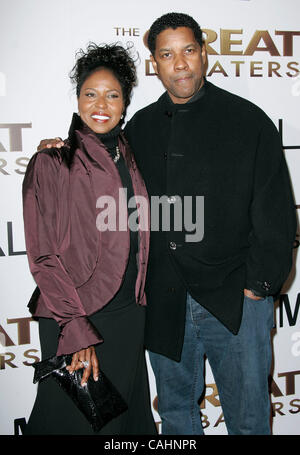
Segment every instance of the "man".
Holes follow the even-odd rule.
[[[152,231],[146,290],[148,300],[145,340],[156,380],[158,397],[158,410],[161,417],[163,434],[203,434],[199,411],[199,400],[204,390],[204,354],[208,359],[217,385],[228,434],[270,434],[270,409],[268,386],[271,358],[270,330],[273,324],[273,296],[278,293],[290,270],[295,232],[295,214],[289,179],[278,133],[270,119],[257,107],[251,103],[216,87],[204,79],[206,56],[200,26],[186,14],[169,13],[156,20],[151,27],[148,38],[152,64],[166,91],[156,102],[136,113],[127,125],[125,131],[145,181],[150,197],[167,195],[170,206],[187,196],[204,196],[204,237],[200,242],[186,241],[186,229],[178,229]]]
[[[178,13],[169,13],[156,20],[150,28],[148,42],[153,66],[166,91],[156,102],[136,113],[126,126],[125,132],[130,143],[152,199],[163,196],[169,207],[162,203],[162,214],[173,208],[172,214],[186,196],[204,198],[204,235],[191,235],[189,225],[179,229],[176,222],[167,230],[162,222],[151,233],[149,265],[146,288],[148,301],[145,334],[145,345],[148,350],[156,380],[158,397],[158,411],[162,418],[162,434],[203,434],[200,415],[199,401],[204,389],[204,355],[208,358],[217,385],[228,434],[270,434],[270,410],[268,383],[271,359],[270,331],[273,325],[273,297],[278,293],[290,270],[296,225],[294,206],[286,164],[283,156],[279,135],[273,123],[258,107],[243,99],[218,88],[204,79],[206,56],[200,27],[191,16]],[[199,220],[195,203],[191,210],[194,219]]]

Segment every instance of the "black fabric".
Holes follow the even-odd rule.
[[[103,309],[104,312],[114,310],[118,308],[121,308],[135,301],[135,288],[137,273],[137,263],[138,243],[138,235],[137,231],[130,230],[130,252],[127,266],[122,284],[116,295],[114,297]],[[136,206],[132,206],[128,207],[129,200],[134,197],[134,193],[130,174],[125,159],[121,153],[119,160],[115,163],[121,178],[123,188],[127,190],[127,196],[128,218],[136,210]],[[113,159],[116,154],[116,147],[118,143],[118,136],[120,132],[120,127],[117,125],[114,129],[107,133],[103,134],[95,134],[105,146]]]
[[[121,394],[128,405],[128,410],[110,422],[99,432],[94,432],[86,419],[71,399],[60,387],[52,377],[45,378],[38,386],[36,400],[25,431],[25,435],[125,435],[156,434],[156,429],[151,410],[148,379],[143,344],[145,308],[134,304],[124,308],[105,313],[101,310],[90,317],[91,321],[105,338],[105,342],[95,347],[100,366]],[[39,325],[42,359],[51,357],[56,354],[59,329],[57,324],[53,319],[39,318]]]
[[[206,82],[204,94],[193,102],[177,105],[171,103],[166,92],[154,103],[136,113],[126,126],[125,133],[133,152],[150,196],[179,195],[183,201],[184,196],[204,196],[204,239],[196,243],[186,242],[187,230],[151,232],[149,264],[146,284],[147,310],[145,341],[147,348],[176,360],[180,359],[184,331],[186,296],[187,291],[231,331],[236,334],[239,329],[243,306],[243,288],[249,288],[266,295],[274,295],[279,291],[290,270],[292,262],[292,251],[296,228],[294,203],[287,168],[282,151],[279,134],[273,123],[262,110],[250,102]],[[170,242],[176,243],[176,249],[170,248]]]

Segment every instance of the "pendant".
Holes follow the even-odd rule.
[[[118,161],[120,157],[120,151],[118,146],[116,146],[116,150],[115,148],[116,153],[115,157],[113,159],[114,163],[118,162]]]

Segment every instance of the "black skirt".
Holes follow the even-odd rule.
[[[89,318],[104,338],[104,342],[95,346],[100,367],[119,391],[128,405],[128,410],[110,422],[99,432],[95,433],[86,419],[68,396],[51,377],[45,379],[38,385],[37,394],[34,406],[26,427],[25,434],[31,435],[139,435],[156,434],[156,429],[151,409],[148,378],[143,342],[144,338],[144,330],[145,308],[132,303],[125,307],[103,311],[98,312]],[[39,328],[42,359],[48,358],[56,354],[59,331],[58,325],[53,319],[39,318]]]

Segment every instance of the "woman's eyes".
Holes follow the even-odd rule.
[[[109,98],[112,99],[119,98],[119,94],[115,93],[110,93],[106,95],[108,99]],[[84,95],[87,97],[92,98],[96,97],[96,94],[92,92],[88,92]]]

